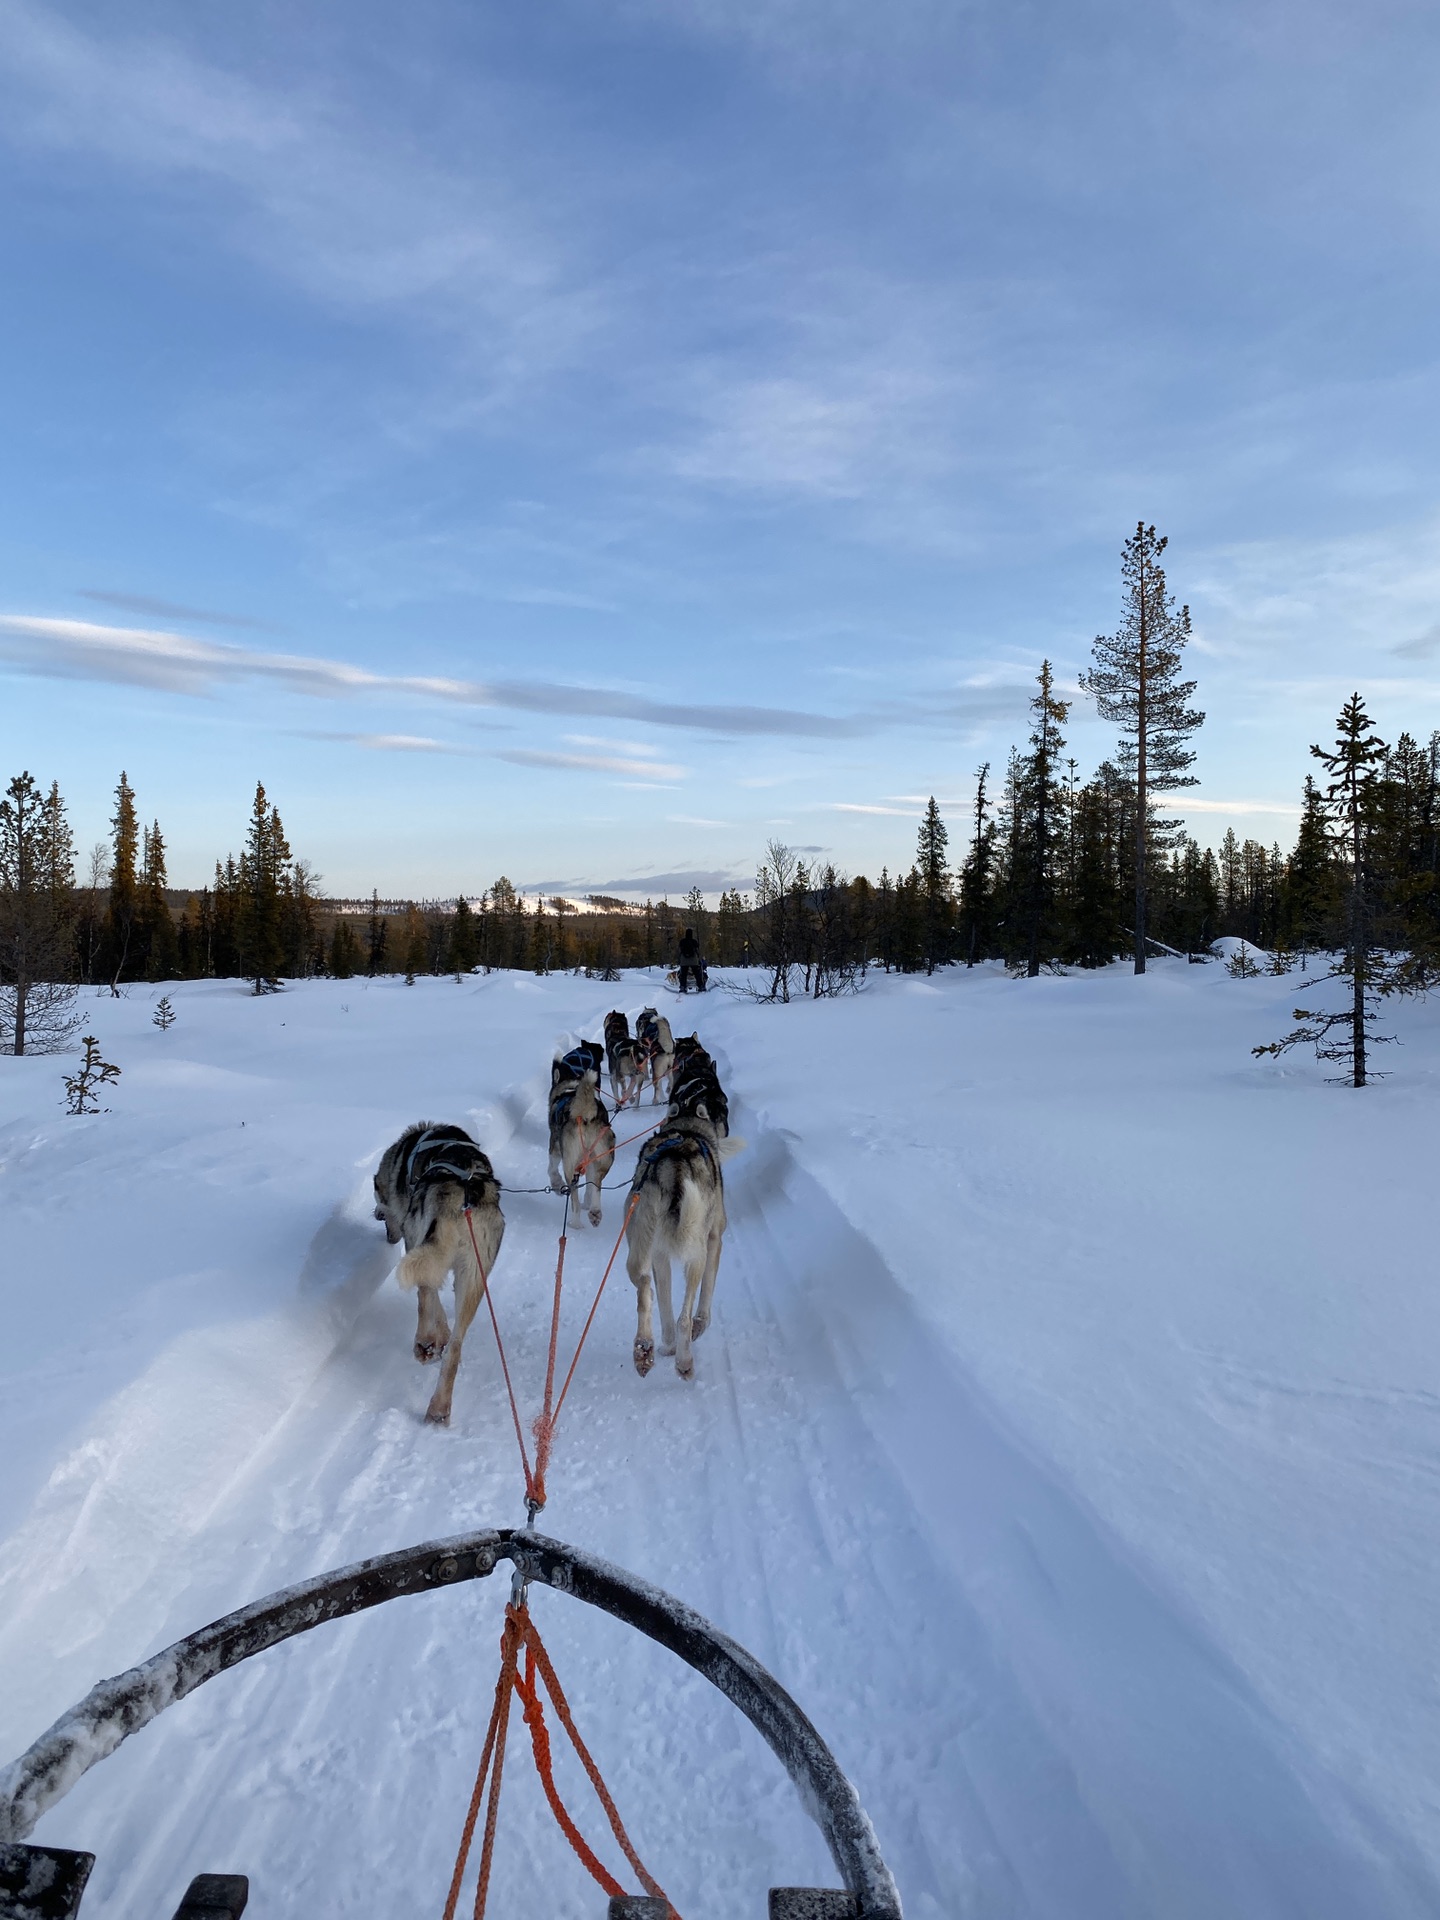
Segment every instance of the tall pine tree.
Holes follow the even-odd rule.
[[[1133,858],[1135,973],[1144,973],[1151,834],[1162,826],[1152,818],[1152,795],[1198,784],[1189,771],[1196,755],[1185,743],[1202,724],[1205,715],[1189,705],[1197,683],[1179,679],[1183,650],[1190,636],[1189,606],[1175,607],[1160,560],[1168,541],[1142,522],[1124,546],[1122,562],[1122,620],[1115,634],[1094,639],[1094,669],[1081,677],[1081,685],[1096,701],[1100,716],[1122,727],[1121,763],[1136,787]]]

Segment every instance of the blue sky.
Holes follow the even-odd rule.
[[[1119,545],[1141,515],[1170,536],[1170,585],[1195,613],[1192,661],[1205,711],[1192,830],[1290,840],[1306,750],[1358,685],[1387,730],[1440,725],[1440,451],[1436,325],[1440,18],[1433,5],[872,0],[446,0],[50,5],[0,0],[0,665],[7,765],[61,780],[83,844],[102,836],[120,766],[168,833],[173,878],[196,883],[238,839],[257,776],[331,889],[449,893],[506,872],[520,884],[746,883],[767,837],[821,850],[851,871],[909,864],[918,803],[935,792],[959,840],[978,762],[1004,763],[1042,656],[1071,682],[1118,611]],[[1111,734],[1079,701],[1069,738],[1084,773],[1110,749]]]

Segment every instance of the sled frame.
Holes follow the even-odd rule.
[[[593,1554],[526,1529],[487,1528],[371,1558],[281,1590],[219,1619],[120,1675],[101,1681],[0,1775],[0,1842],[23,1842],[46,1810],[64,1796],[85,1772],[168,1707],[220,1673],[298,1634],[399,1598],[490,1576],[502,1559],[511,1563],[522,1581],[541,1584],[597,1607],[664,1646],[707,1679],[748,1718],[780,1761],[822,1833],[857,1920],[902,1920],[898,1892],[857,1794],[815,1727],[784,1688],[750,1653],[678,1598]]]

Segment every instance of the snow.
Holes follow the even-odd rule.
[[[714,991],[692,1005],[749,1148],[726,1167],[730,1231],[695,1381],[632,1371],[633,1295],[618,1265],[561,1422],[543,1530],[615,1561],[696,1606],[767,1665],[816,1723],[858,1788],[911,1916],[1407,1917],[1440,1911],[1440,1679],[1432,1648],[1440,1594],[1440,1301],[1431,1275],[1440,1006],[1397,1008],[1385,1082],[1356,1094],[1298,1053],[1257,1063],[1248,1049],[1284,1032],[1301,982],[1162,961],[1141,981],[1124,969],[1015,983],[994,968],[874,982],[859,998],[767,1008]],[[483,1313],[469,1337],[448,1432],[420,1424],[433,1379],[410,1358],[414,1312],[370,1208],[369,1176],[383,1146],[420,1117],[466,1124],[514,1187],[542,1186],[550,1052],[655,997],[658,974],[607,985],[572,977],[312,983],[257,1001],[232,982],[168,986],[179,1020],[167,1035],[149,1024],[158,989],[84,1001],[87,1024],[124,1072],[103,1115],[66,1117],[54,1058],[2,1063],[0,1189],[9,1253],[0,1292],[0,1762],[15,1756],[89,1689],[220,1614],[346,1562],[523,1516],[514,1438]],[[94,1769],[36,1827],[37,1842],[95,1850],[88,1920],[172,1908],[195,1871],[247,1871],[256,1917],[440,1910],[493,1688],[506,1581],[501,1575],[326,1625],[203,1686]],[[687,1920],[762,1912],[768,1884],[835,1884],[823,1844],[777,1763],[729,1703],[657,1646],[563,1595],[536,1590],[535,1614],[634,1838]],[[594,1916],[605,1904],[553,1829],[515,1731],[495,1876],[496,1914]],[[539,1398],[559,1201],[512,1191],[494,1295],[527,1404]],[[607,1186],[606,1227],[574,1229],[566,1264],[574,1327],[617,1232],[629,1147]],[[562,1784],[596,1840],[604,1824],[562,1762]]]

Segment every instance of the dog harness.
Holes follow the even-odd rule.
[[[667,1154],[674,1154],[682,1151],[686,1143],[693,1142],[713,1164],[714,1155],[709,1143],[699,1135],[687,1133],[681,1134],[658,1134],[641,1154],[632,1181],[632,1192],[638,1192],[653,1171],[658,1160]]]
[[[413,1210],[428,1188],[443,1180],[453,1181],[462,1187],[467,1205],[473,1206],[484,1200],[486,1183],[497,1185],[490,1160],[472,1139],[460,1129],[450,1126],[439,1126],[429,1129],[417,1139],[408,1156],[404,1171],[404,1186],[407,1210]]]

